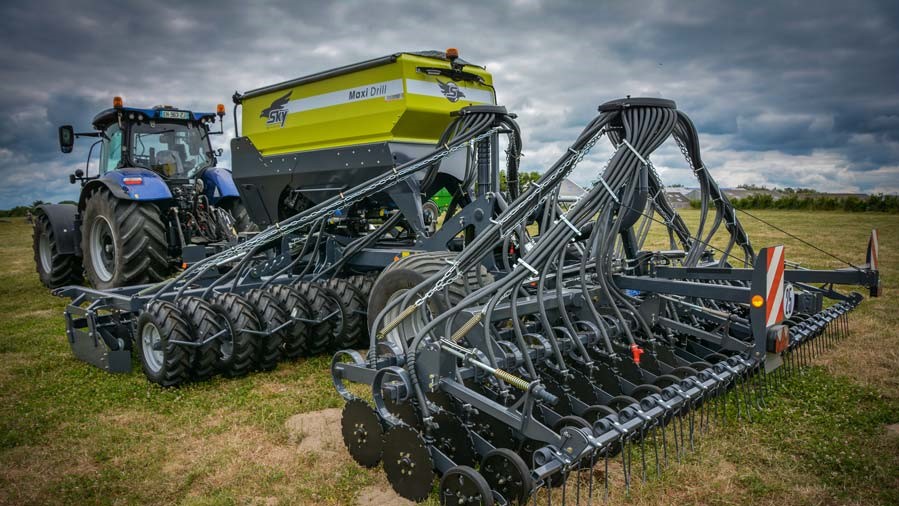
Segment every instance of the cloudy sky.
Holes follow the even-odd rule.
[[[463,58],[485,66],[493,73],[500,103],[517,113],[525,136],[524,168],[538,171],[557,157],[604,101],[630,94],[671,98],[697,123],[708,166],[722,185],[756,184],[809,187],[827,191],[899,192],[899,3],[893,1],[723,2],[608,1],[574,2],[529,0],[478,2],[407,2],[384,0],[373,2],[182,2],[151,1],[47,2],[40,0],[0,6],[0,209],[39,200],[57,201],[78,195],[66,176],[85,163],[89,142],[82,140],[70,156],[58,152],[55,128],[62,123],[88,130],[93,114],[110,105],[112,95],[122,95],[128,104],[146,106],[162,103],[208,111],[221,101],[230,105],[231,93],[402,50],[459,48]],[[677,150],[666,144],[653,158],[667,184],[693,182]],[[590,182],[600,161],[580,165],[574,179]],[[215,139],[216,147],[228,148],[228,135]]]

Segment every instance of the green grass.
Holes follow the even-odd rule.
[[[65,303],[40,286],[33,267],[29,226],[20,220],[0,222],[0,254],[5,261],[0,281],[0,504],[352,504],[363,487],[388,488],[381,469],[367,470],[354,465],[341,447],[322,453],[304,451],[284,424],[293,415],[342,406],[328,374],[329,356],[280,365],[276,371],[234,380],[219,379],[168,391],[148,384],[139,371],[126,375],[110,375],[73,359],[65,341],[62,313]],[[770,408],[751,423],[732,424],[702,438],[699,450],[656,480],[633,490],[627,502],[637,504],[747,504],[899,504],[899,436],[888,436],[885,427],[899,422],[899,314],[895,292],[899,279],[899,218],[891,215],[827,212],[756,211],[752,212],[851,261],[862,263],[869,228],[879,227],[885,298],[866,300],[852,316],[853,335],[817,360],[818,365],[789,380],[783,391],[770,399]],[[755,246],[786,244],[788,258],[812,267],[843,268],[842,263],[742,216]],[[688,210],[683,213],[689,223],[695,223],[697,214]],[[659,233],[651,240],[666,248]]]

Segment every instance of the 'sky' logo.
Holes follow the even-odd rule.
[[[266,118],[266,125],[278,125],[283,128],[289,110],[285,107],[289,101],[292,91],[289,91],[287,94],[273,101],[269,107],[265,109],[260,113],[260,117]]]
[[[451,102],[456,102],[460,99],[465,97],[465,95],[456,83],[450,81],[446,83],[442,82],[438,79],[437,81],[440,87],[442,94]]]

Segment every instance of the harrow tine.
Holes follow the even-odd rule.
[[[689,415],[689,436],[690,450],[693,451],[694,449],[694,419],[695,409],[691,406],[688,413]]]
[[[604,455],[604,503],[607,503],[609,498],[609,452],[605,450]]]
[[[755,393],[756,409],[760,411],[763,407],[764,401],[764,392],[763,390],[764,386],[762,382],[762,371],[757,371],[753,376],[753,380]]]
[[[668,468],[668,448],[666,432],[666,424],[664,422],[659,425],[661,425],[662,439],[663,461],[663,467]]]
[[[641,428],[640,435],[641,466],[641,479],[642,483],[645,483],[647,478],[646,469],[645,446],[645,433],[643,428]]]
[[[591,455],[591,461],[589,471],[588,497],[588,506],[591,506],[593,502],[594,482],[595,478],[595,473],[594,468],[596,464],[596,460],[597,452],[593,452]]]
[[[652,433],[652,445],[654,453],[655,469],[656,477],[658,477],[661,473],[659,455],[657,438],[658,426],[654,426],[651,431]]]
[[[622,455],[622,463],[623,467],[624,479],[626,491],[626,495],[629,496],[630,488],[630,464],[629,451],[630,453],[629,441],[627,438],[623,438]]]

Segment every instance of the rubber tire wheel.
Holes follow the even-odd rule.
[[[328,296],[331,291],[317,284],[300,281],[293,286],[307,301],[312,314],[312,319],[319,320],[319,323],[310,324],[310,330],[306,344],[308,355],[319,355],[327,350],[334,336],[337,326],[333,317],[325,318],[336,310],[343,312],[336,300]]]
[[[337,294],[342,305],[345,309],[343,321],[342,332],[335,338],[334,347],[340,349],[345,349],[359,347],[368,347],[368,333],[366,329],[366,313],[367,301],[359,290],[347,279],[333,278],[325,285]]]
[[[253,307],[260,324],[260,329],[270,333],[258,336],[259,342],[257,348],[256,365],[259,370],[266,371],[274,370],[282,356],[281,351],[285,329],[284,325],[290,320],[287,310],[282,307],[278,299],[268,291],[261,289],[253,289],[246,292],[244,296]],[[270,330],[280,328],[279,330],[273,332]]]
[[[617,416],[617,412],[613,409],[605,405],[598,404],[589,406],[580,416],[589,422],[595,424],[598,420],[610,415]]]
[[[282,355],[285,359],[294,360],[308,354],[308,347],[307,343],[311,331],[309,323],[303,321],[296,320],[284,330],[281,349]],[[288,285],[273,285],[267,289],[279,302],[282,307],[286,310],[289,317],[312,320],[312,313],[307,300],[298,290]]]
[[[184,383],[189,377],[191,357],[189,352],[183,346],[171,343],[171,339],[186,341],[191,341],[191,329],[187,319],[177,306],[167,301],[156,300],[148,304],[141,312],[137,322],[137,332],[135,346],[144,373],[149,381],[164,387],[172,387]],[[163,356],[161,366],[158,371],[152,371],[147,364],[147,359],[144,355],[143,346],[141,342],[143,327],[149,323],[155,325],[160,334]]]
[[[399,259],[384,269],[373,285],[368,303],[368,328],[370,329],[379,313],[386,307],[391,297],[398,291],[411,289],[435,274],[444,270],[450,261],[456,257],[456,253],[448,252],[430,252],[412,255]],[[481,287],[493,282],[493,277],[483,266],[479,266],[478,272],[470,272],[456,280],[445,289],[442,296],[435,296],[429,305],[434,316],[441,314]],[[388,323],[381,321],[382,325]]]
[[[259,228],[251,219],[245,205],[238,199],[234,199],[223,203],[221,207],[229,212],[234,220],[234,225],[235,229],[238,233],[247,232],[258,232]]]
[[[616,411],[620,411],[625,408],[633,404],[638,404],[639,406],[639,401],[627,395],[618,395],[609,400],[606,405],[610,407]]]
[[[225,328],[219,315],[209,303],[198,297],[189,296],[181,298],[176,302],[191,325],[192,333],[194,342],[201,343],[213,336],[218,334]],[[216,374],[219,354],[220,337],[193,349],[190,375],[192,379],[199,381],[208,380]]]
[[[481,506],[494,506],[494,498],[489,485],[483,476],[477,470],[465,465],[458,465],[450,468],[441,478],[438,489],[439,501],[442,506],[451,506],[461,504],[466,504],[454,496],[455,502],[449,502],[445,492],[445,488],[453,486],[455,480],[463,479],[468,482],[467,485],[474,487],[477,491],[480,498],[477,504]],[[466,497],[474,498],[470,495]]]
[[[455,252],[440,251],[413,254],[399,259],[386,266],[384,271],[389,271],[397,269],[409,269],[418,270],[428,277],[443,270],[459,255]],[[448,288],[450,297],[462,295],[466,296],[476,290],[494,281],[493,277],[482,264],[477,271],[468,271],[465,276],[457,280]]]
[[[430,212],[432,221],[431,223],[425,223],[425,228],[428,232],[428,236],[432,236],[437,230],[440,217],[440,209],[436,202],[429,200],[422,203],[422,218],[424,219],[429,212]]]
[[[377,277],[376,275],[366,274],[357,274],[346,278],[362,295],[367,304],[374,284]]]
[[[86,276],[92,287],[103,290],[117,287],[155,282],[165,279],[171,270],[167,254],[166,228],[161,220],[159,209],[152,203],[129,201],[116,198],[105,188],[100,188],[91,193],[88,197],[84,208],[81,229],[82,260]],[[114,267],[110,281],[102,281],[93,267],[90,248],[91,242],[90,232],[93,223],[97,217],[104,217],[109,224],[115,247]]]
[[[259,340],[257,335],[243,330],[259,331],[260,327],[259,321],[251,304],[243,298],[231,293],[217,293],[210,300],[211,306],[221,317],[228,328],[230,337],[225,337],[224,340],[231,339],[231,354],[227,357],[223,356],[224,351],[221,351],[218,357],[217,366],[224,376],[231,378],[243,376],[249,373],[254,367]]]
[[[636,386],[634,390],[630,393],[630,397],[637,399],[638,401],[650,395],[657,394],[661,394],[661,388],[655,385],[651,384],[642,384],[637,386]]]
[[[664,374],[656,377],[654,381],[654,385],[663,389],[673,385],[679,385],[683,378],[670,374]]]
[[[35,218],[33,224],[33,247],[36,270],[42,284],[49,288],[57,288],[70,285],[77,285],[83,282],[83,268],[80,258],[73,254],[62,254],[58,252],[58,246],[49,218],[43,214],[38,214]],[[41,238],[46,234],[50,251],[50,271],[45,271],[41,259]]]

